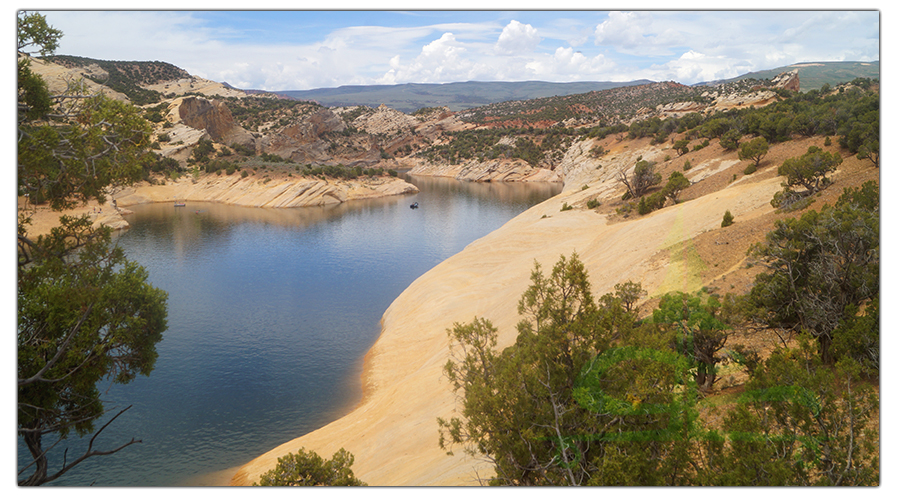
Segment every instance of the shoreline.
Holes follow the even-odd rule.
[[[329,181],[303,177],[295,178],[283,176],[268,179],[251,176],[244,178],[206,174],[197,179],[186,176],[174,181],[168,181],[164,184],[151,184],[143,181],[132,186],[116,189],[109,193],[106,202],[101,204],[93,200],[68,210],[56,212],[43,205],[27,204],[26,197],[17,197],[17,215],[26,214],[33,220],[25,233],[30,237],[46,234],[59,223],[59,217],[63,215],[78,216],[89,214],[94,218],[94,226],[103,225],[111,227],[114,231],[128,228],[129,224],[122,216],[130,213],[127,207],[153,203],[198,202],[220,203],[253,208],[295,208],[334,205],[352,201],[419,193],[417,187],[398,177],[379,178],[372,180],[335,180]]]
[[[638,278],[654,296],[665,292],[665,288],[686,280],[672,280],[666,262],[651,258],[672,245],[719,227],[722,213],[728,208],[736,217],[760,217],[773,211],[768,201],[779,186],[778,178],[751,183],[738,183],[716,193],[659,210],[653,216],[610,223],[607,216],[590,210],[560,211],[560,204],[583,205],[585,200],[605,188],[602,183],[587,191],[567,190],[523,213],[423,274],[396,298],[382,316],[382,333],[364,357],[361,378],[363,393],[360,404],[344,416],[316,430],[281,445],[245,464],[232,478],[230,485],[249,485],[277,464],[277,458],[302,447],[327,457],[342,447],[355,455],[354,473],[371,486],[454,486],[478,484],[478,479],[492,475],[491,464],[456,450],[452,457],[438,447],[437,417],[452,417],[456,398],[441,370],[448,357],[446,330],[456,322],[470,322],[474,316],[487,318],[499,329],[498,350],[514,343],[518,318],[514,305],[527,287],[535,260],[547,272],[559,258],[576,252],[589,270],[596,295],[610,291],[616,283]]]

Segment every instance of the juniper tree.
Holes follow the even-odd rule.
[[[157,356],[155,347],[166,327],[166,293],[149,285],[147,273],[141,266],[127,260],[120,249],[112,245],[109,228],[93,228],[89,217],[60,217],[60,224],[47,235],[32,236],[29,232],[30,218],[22,213],[17,229],[17,431],[33,459],[18,466],[19,485],[40,485],[56,479],[90,457],[110,454],[139,441],[134,439],[112,450],[95,450],[93,441],[109,422],[94,433],[96,423],[106,410],[96,385],[102,380],[121,384],[150,373]],[[82,84],[69,87],[74,93],[52,96],[40,77],[31,72],[26,57],[19,65],[17,166],[18,192],[36,203],[46,202],[51,209],[67,208],[93,199],[103,201],[108,187],[138,180],[148,158],[149,126],[133,106],[96,95],[85,95]],[[18,49],[37,45],[42,56],[53,52],[62,33],[49,27],[41,14],[18,14]],[[47,451],[55,445],[46,438],[61,440],[73,433],[82,436],[95,433],[84,452],[54,465]]]
[[[749,160],[753,161],[754,167],[757,168],[762,160],[768,152],[769,146],[768,141],[763,137],[758,137],[740,144],[740,149],[738,153],[739,160]]]
[[[826,205],[821,211],[808,211],[800,217],[775,221],[775,229],[766,236],[766,240],[751,248],[751,252],[767,270],[758,275],[750,294],[751,301],[756,308],[755,318],[771,327],[797,332],[806,331],[818,341],[820,355],[827,364],[836,359],[831,344],[835,330],[844,322],[855,316],[866,303],[878,296],[880,252],[878,186],[871,180],[858,189],[847,189],[834,207]]]
[[[661,175],[655,171],[655,164],[639,157],[633,169],[631,176],[627,175],[625,170],[618,171],[617,178],[625,185],[628,191],[628,196],[634,199],[639,198],[649,190],[649,188],[660,183],[662,179]]]

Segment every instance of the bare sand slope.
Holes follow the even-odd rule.
[[[640,281],[653,297],[672,288],[695,289],[699,282],[681,265],[651,258],[663,249],[707,231],[719,229],[724,212],[729,209],[738,219],[746,220],[772,212],[769,200],[779,188],[780,179],[775,178],[757,182],[738,182],[718,192],[655,212],[651,215],[608,224],[605,216],[590,210],[559,211],[563,202],[578,206],[595,190],[569,191],[528,210],[493,233],[473,243],[419,278],[393,302],[384,315],[382,334],[367,356],[364,369],[365,399],[355,410],[333,423],[272,450],[240,468],[231,481],[232,485],[248,485],[277,464],[277,458],[302,447],[328,458],[342,446],[355,455],[354,472],[369,485],[474,485],[491,474],[490,464],[464,455],[461,449],[452,457],[438,447],[437,417],[452,417],[456,399],[441,369],[449,357],[447,331],[455,322],[470,322],[475,316],[489,318],[499,329],[499,348],[515,342],[518,300],[527,287],[536,260],[547,274],[560,257],[576,252],[587,267],[597,296],[612,290],[614,284],[629,280]]]

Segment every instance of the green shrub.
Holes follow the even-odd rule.
[[[594,209],[600,206],[601,203],[595,198],[594,199],[588,200],[586,205],[588,209]]]
[[[659,194],[662,198],[662,203],[664,203],[665,198],[671,198],[674,203],[678,203],[678,196],[682,190],[690,187],[691,183],[684,175],[677,171],[673,171],[668,179],[667,183]],[[660,204],[661,209],[662,204]]]
[[[259,485],[264,486],[367,486],[356,477],[350,467],[354,464],[354,456],[342,448],[333,455],[332,459],[326,461],[313,451],[307,451],[302,448],[296,453],[291,453],[278,459],[278,465],[261,476]]]
[[[647,201],[646,197],[641,197],[638,204],[637,210],[640,215],[645,215],[651,212],[652,209]]]
[[[729,226],[733,224],[734,218],[728,209],[724,214],[723,219],[721,223],[721,227],[725,227]]]
[[[720,144],[724,149],[729,150],[734,150],[738,149],[740,140],[741,134],[737,129],[731,129],[723,134],[720,138]]]

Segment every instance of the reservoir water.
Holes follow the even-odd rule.
[[[392,301],[418,276],[533,205],[558,193],[562,185],[538,183],[499,184],[464,183],[452,180],[415,177],[408,179],[420,188],[419,194],[345,203],[337,206],[295,209],[258,209],[197,202],[177,208],[167,204],[135,205],[127,219],[132,227],[117,237],[127,256],[147,268],[152,284],[168,292],[168,328],[157,348],[159,356],[153,373],[124,386],[102,386],[107,409],[132,407],[99,436],[96,449],[112,449],[134,437],[143,441],[115,454],[88,459],[51,485],[168,486],[227,483],[230,470],[271,449],[339,418],[361,400],[361,360],[380,334],[380,318]],[[57,458],[68,445],[70,459],[84,451],[87,441],[72,439],[53,450]],[[19,460],[26,458],[20,447]]]

